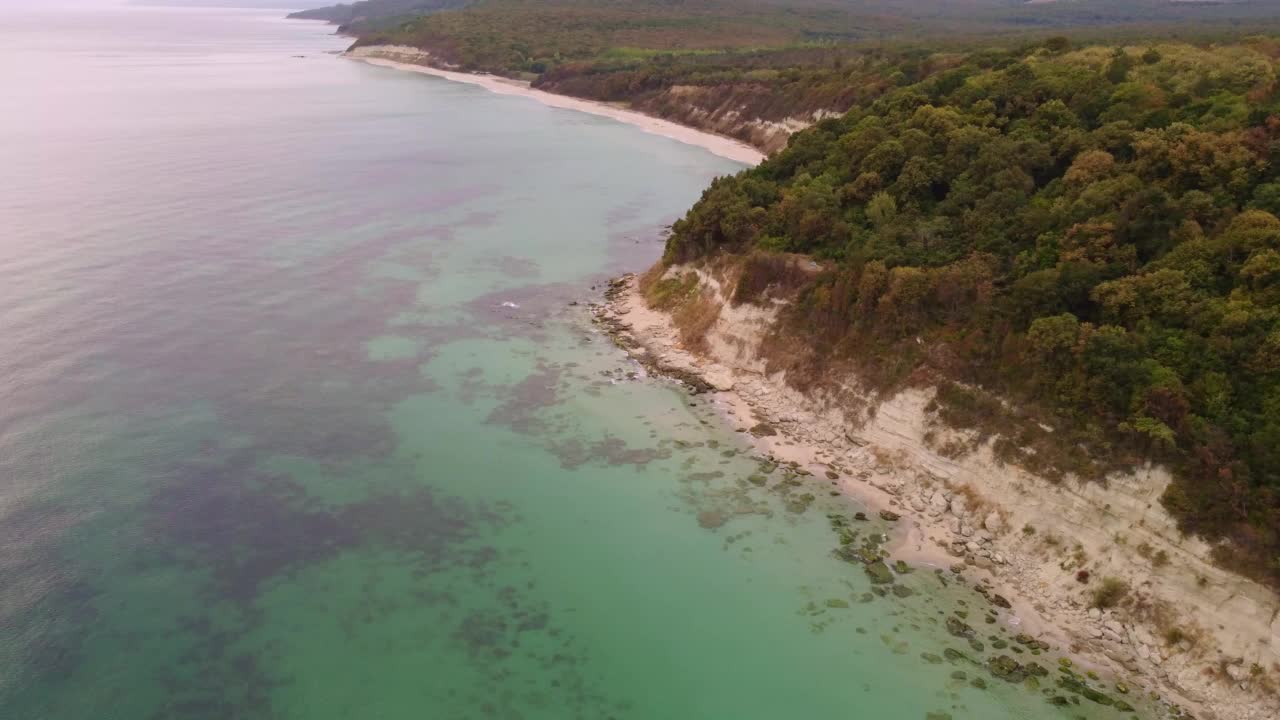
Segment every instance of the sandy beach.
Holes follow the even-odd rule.
[[[766,156],[758,149],[734,139],[702,131],[642,113],[604,103],[580,99],[534,89],[527,83],[491,75],[484,75],[441,69],[427,64],[430,55],[416,48],[395,46],[366,46],[347,51],[342,57],[377,66],[424,74],[478,86],[498,94],[530,98],[547,106],[572,110],[608,118],[637,127],[649,133],[706,149],[716,155],[752,166],[759,164]]]

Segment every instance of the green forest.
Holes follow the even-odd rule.
[[[1179,38],[1207,42],[1280,28],[1280,14],[1258,3],[1181,3],[1164,0],[1078,0],[1029,4],[1004,0],[881,0],[872,3],[826,0],[480,0],[368,0],[339,8],[336,20],[358,36],[357,45],[408,45],[430,51],[433,64],[469,71],[493,73],[531,82],[535,88],[587,99],[619,103],[656,116],[727,134],[771,152],[785,139],[760,132],[751,122],[786,123],[844,111],[891,88],[916,81],[976,47],[1004,48],[1040,42],[1059,31],[1068,30],[1075,42],[1112,43],[1137,37]]]
[[[326,17],[348,23],[347,30],[359,35],[358,44],[400,44],[427,49],[442,62],[464,69],[536,79],[552,70],[577,74],[609,73],[620,69],[655,70],[669,64],[696,63],[696,56],[714,54],[720,68],[759,64],[758,55],[772,51],[856,46],[860,50],[916,44],[926,47],[992,42],[1004,45],[1020,37],[1042,37],[1068,29],[1095,37],[1119,34],[1180,37],[1238,34],[1280,21],[1274,8],[1258,2],[1171,2],[1167,0],[1079,0],[1029,3],[1012,0],[875,0],[867,3],[850,0],[367,0],[299,14],[303,17]],[[788,66],[802,72],[814,65],[794,56]]]
[[[1046,420],[1061,456],[1035,459],[1092,478],[1114,467],[1155,459],[1177,469],[1164,501],[1188,532],[1234,543],[1222,561],[1255,577],[1280,582],[1280,108],[1277,75],[1280,41],[1258,37],[1224,45],[1163,44],[1072,48],[1064,37],[1014,51],[979,51],[903,63],[889,91],[792,138],[788,147],[755,169],[717,180],[674,229],[666,250],[666,263],[740,254],[744,270],[735,301],[763,302],[782,284],[800,285],[782,331],[803,339],[804,355],[775,359],[803,378],[837,362],[851,362],[884,392],[921,381],[944,386],[938,398],[953,419],[999,433],[1009,454],[1034,444]],[[796,279],[778,259],[799,252],[825,261],[818,277]],[[1015,400],[1017,414],[990,397]]]
[[[296,15],[336,21],[365,41],[392,41],[432,49],[453,63],[494,72],[541,71],[561,63],[595,60],[613,50],[705,50],[760,49],[802,44],[967,37],[1006,38],[1012,34],[1055,32],[1070,28],[1106,32],[1133,30],[1190,33],[1226,29],[1238,31],[1277,20],[1274,6],[1249,0],[1186,1],[1154,0],[944,0],[362,0]]]

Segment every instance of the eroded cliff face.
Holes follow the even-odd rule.
[[[672,266],[645,278],[650,301],[656,282],[680,280],[679,299],[664,298],[662,310],[622,316],[660,364],[695,369],[710,385],[742,399],[757,421],[778,429],[786,444],[814,446],[818,462],[851,470],[851,494],[877,493],[918,521],[922,544],[989,573],[1045,622],[1044,629],[1122,677],[1132,677],[1197,709],[1196,716],[1228,719],[1280,717],[1274,689],[1280,682],[1280,601],[1272,590],[1215,566],[1211,546],[1183,535],[1158,500],[1171,478],[1163,467],[1144,467],[1089,482],[1072,477],[1053,481],[997,459],[992,442],[945,426],[937,413],[932,387],[915,387],[881,398],[864,391],[856,372],[834,367],[817,383],[806,377],[804,393],[794,388],[784,372],[769,373],[778,313],[790,300],[774,296],[773,307],[731,304],[736,273],[733,263],[722,258],[712,266]],[[1095,608],[1095,593],[1109,577],[1125,583],[1127,594],[1111,608]],[[650,302],[636,289],[630,307]]]
[[[676,85],[653,92],[637,94],[625,104],[632,109],[698,129],[732,137],[754,146],[769,154],[786,146],[789,136],[824,118],[843,114],[843,110],[798,101],[794,102],[779,99],[773,89],[757,83],[743,82],[713,86],[691,85]],[[571,82],[548,82],[535,85],[541,89],[595,100],[591,93],[577,87]]]

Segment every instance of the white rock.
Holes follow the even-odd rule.
[[[950,503],[947,497],[940,491],[935,491],[929,501],[931,508],[935,511],[939,513],[945,512],[949,509]]]
[[[731,371],[721,366],[716,365],[707,369],[703,374],[704,380],[718,391],[726,392],[733,390],[735,384],[735,380]]]
[[[1154,637],[1145,628],[1134,626],[1132,634],[1137,643],[1153,646],[1156,644]]]
[[[996,512],[992,510],[986,517],[983,522],[983,527],[993,533],[998,534],[1002,532],[1005,526],[1003,518]]]

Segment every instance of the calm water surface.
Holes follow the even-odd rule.
[[[776,471],[762,488],[746,479],[758,468],[734,433],[667,383],[627,376],[638,370],[596,333],[581,305],[608,274],[643,267],[659,255],[661,230],[733,163],[613,122],[438,80],[340,61],[329,28],[260,12],[145,9],[26,11],[0,19],[0,693],[0,717],[9,719],[648,718],[1120,718],[1091,704],[1057,711],[1037,692],[999,681],[966,662],[931,664],[920,654],[967,647],[941,630],[941,614],[966,602],[982,635],[994,635],[971,591],[944,587],[928,568],[900,578],[915,596],[876,598],[862,570],[836,559],[826,513],[853,513],[819,481],[791,489]],[[813,491],[819,499],[804,513],[787,512],[785,494]]]

